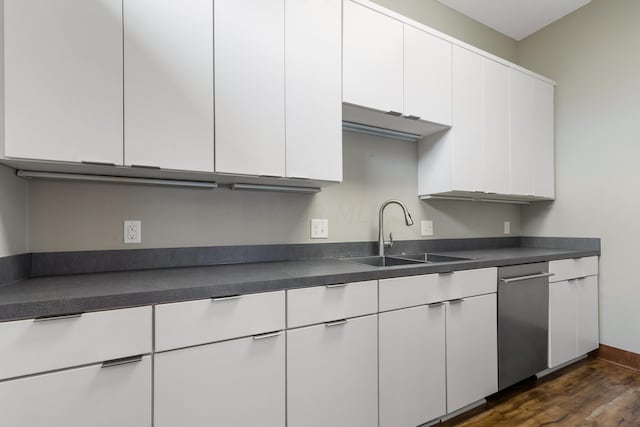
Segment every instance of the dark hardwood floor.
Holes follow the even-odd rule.
[[[437,427],[462,426],[466,427],[563,426],[607,427],[612,426],[640,426],[640,372],[613,364],[598,358],[592,357],[539,380],[529,380],[490,398],[486,404],[466,414],[442,424]]]

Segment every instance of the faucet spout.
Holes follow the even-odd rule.
[[[393,246],[393,241],[386,242],[384,238],[383,224],[384,222],[384,211],[387,206],[391,204],[396,204],[402,208],[404,215],[405,222],[407,226],[412,226],[414,222],[409,212],[404,203],[399,200],[392,199],[385,202],[381,205],[379,212],[379,232],[378,237],[379,255],[384,257],[385,248]]]

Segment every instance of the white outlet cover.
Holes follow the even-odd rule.
[[[421,235],[424,236],[433,236],[434,232],[433,225],[433,221],[431,220],[424,220],[422,221],[421,222]]]
[[[124,220],[124,244],[137,244],[141,243],[141,220]]]
[[[311,219],[310,238],[313,239],[328,239],[328,230],[329,226],[328,219]]]
[[[509,221],[505,221],[504,224],[504,234],[507,235],[511,233],[510,228],[510,223]]]

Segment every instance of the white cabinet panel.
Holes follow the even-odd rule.
[[[446,413],[445,312],[445,305],[434,306],[423,306],[380,314],[379,324],[380,408],[380,427],[415,427]]]
[[[5,155],[9,157],[76,162],[84,161],[123,164],[123,95],[122,0],[4,0]]]
[[[285,176],[285,23],[284,0],[216,0],[214,4],[215,58],[215,111],[216,131],[215,158],[216,172],[255,175]]]
[[[549,261],[549,272],[555,274],[549,278],[550,282],[562,281],[596,275],[598,274],[598,256],[593,256],[591,257],[586,257]]]
[[[577,357],[577,341],[576,332],[577,322],[576,281],[564,281],[560,282],[550,283],[549,290],[549,367],[552,368]]]
[[[378,374],[377,315],[350,320],[346,323],[330,326],[321,325],[287,331],[287,395],[288,427],[369,427],[378,425]]]
[[[292,177],[334,181],[342,181],[342,43],[342,0],[286,0],[285,6],[286,106],[286,176]]]
[[[503,65],[488,59],[484,59],[484,70],[483,74],[484,82],[483,111],[484,117],[483,121],[484,127],[483,139],[484,143],[484,170],[483,191],[492,193],[509,194],[509,120],[510,116],[509,83],[509,69]]]
[[[54,318],[47,320],[28,320],[0,323],[0,348],[2,348],[2,363],[0,363],[0,379],[20,376],[136,355],[150,353],[152,349],[152,307],[140,307],[136,308],[87,313],[80,317]]]
[[[420,117],[425,120],[447,125],[451,124],[452,50],[451,43],[438,38],[428,33],[405,24],[404,29],[404,114]]]
[[[532,115],[535,125],[533,129],[535,142],[533,159],[535,163],[534,172],[534,195],[552,199],[555,197],[554,129],[554,86],[550,84],[534,78],[534,94],[532,110]]]
[[[259,426],[272,427],[285,427],[285,337],[283,331],[281,335],[259,339],[247,338],[168,352],[157,355],[155,362],[155,411],[154,426],[159,427],[187,426],[191,427],[220,426],[247,427]]]
[[[100,365],[91,366],[13,380],[0,383],[0,410],[3,427],[32,427],[37,426],[60,427],[151,427],[151,363],[150,356],[145,356],[138,362],[104,368]]]
[[[447,356],[447,410],[450,413],[498,391],[497,354],[497,302],[495,294],[466,298],[461,302],[447,304],[446,326],[447,330],[446,342]]]
[[[535,140],[536,126],[532,118],[532,101],[535,96],[534,78],[516,70],[510,70],[511,121],[510,170],[510,194],[534,195],[534,173],[535,165],[534,156],[535,152],[534,146],[539,142]]]
[[[453,132],[455,142],[452,147],[453,156],[453,177],[452,184],[454,190],[473,191],[481,191],[483,186],[482,182],[483,170],[483,142],[482,138],[483,130],[483,57],[477,54],[462,48],[453,46],[453,129],[449,132]]]
[[[287,308],[288,312],[287,321],[287,327],[295,327],[376,313],[378,309],[378,291],[377,280],[335,285],[321,286],[299,289],[287,290]]]
[[[156,336],[155,347],[156,351],[162,351],[262,333],[271,332],[284,329],[285,325],[285,291],[279,291],[231,297],[201,300],[157,305],[155,309],[155,332]]]
[[[597,275],[577,280],[577,354],[582,355],[597,349],[599,346],[599,340],[598,279]]]
[[[213,172],[214,159],[213,88],[213,0],[175,0],[159,2],[152,0],[125,0],[124,5],[124,17],[126,25],[124,35],[125,125],[125,165],[135,165],[154,166],[168,169]]]
[[[344,4],[343,49],[343,102],[365,106],[376,110],[387,111],[403,112],[403,27],[402,23],[359,4],[346,0]]]

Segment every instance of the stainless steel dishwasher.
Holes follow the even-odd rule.
[[[548,340],[549,278],[552,274],[548,273],[548,262],[503,267],[498,269],[498,388],[502,390],[548,368]]]

